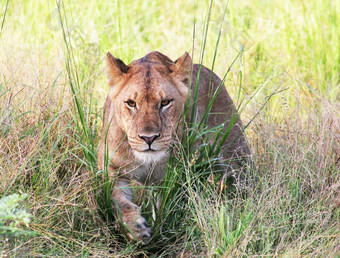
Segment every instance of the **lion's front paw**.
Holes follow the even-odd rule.
[[[147,227],[146,221],[144,217],[138,216],[136,220],[130,221],[126,221],[126,223],[129,228],[127,235],[130,240],[136,240],[136,239],[145,243],[147,243],[150,241],[151,235],[151,229]]]

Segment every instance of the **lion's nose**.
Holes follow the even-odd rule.
[[[146,142],[149,146],[154,142],[156,138],[160,136],[160,134],[156,135],[149,136],[137,135]]]

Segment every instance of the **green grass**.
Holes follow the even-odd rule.
[[[17,236],[5,231],[0,231],[0,255],[65,256],[134,256],[138,255],[155,256],[306,256],[333,257],[339,254],[339,109],[340,39],[339,35],[340,1],[286,1],[281,3],[274,1],[228,1],[214,1],[211,10],[208,1],[88,1],[80,3],[74,0],[59,2],[8,0],[0,4],[0,200],[13,193],[24,193],[29,196],[19,208],[32,214],[31,221],[15,224],[15,229],[29,234]],[[108,90],[105,73],[105,59],[107,50],[127,63],[157,49],[174,60],[188,50],[195,62],[213,69],[222,78],[226,73],[225,84],[239,109],[245,125],[250,122],[246,132],[254,154],[255,166],[247,170],[248,184],[244,189],[235,188],[231,194],[228,188],[216,184],[217,179],[209,174],[214,156],[212,151],[203,146],[196,152],[189,147],[200,136],[194,128],[189,132],[187,141],[176,147],[183,159],[173,158],[164,186],[133,189],[144,197],[140,199],[145,217],[152,223],[151,208],[158,193],[162,192],[162,204],[153,227],[154,237],[148,246],[142,246],[127,242],[115,229],[109,202],[110,183],[101,180],[106,171],[97,171],[96,155],[102,118],[102,106]],[[1,226],[9,226],[12,221],[6,220]],[[218,135],[219,128],[215,128],[214,135]]]

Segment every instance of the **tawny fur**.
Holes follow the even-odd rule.
[[[111,176],[117,181],[112,197],[118,204],[124,221],[130,228],[137,239],[147,241],[150,237],[150,230],[146,227],[144,218],[139,214],[139,209],[131,200],[130,194],[124,187],[128,186],[132,179],[143,184],[159,184],[163,178],[166,170],[166,165],[168,158],[168,151],[174,139],[178,139],[180,132],[176,132],[182,114],[189,89],[189,84],[191,80],[191,92],[193,92],[199,68],[197,64],[192,65],[192,59],[187,52],[175,62],[159,52],[152,52],[142,58],[134,61],[127,66],[120,60],[115,58],[109,53],[107,58],[108,78],[110,89],[104,107],[104,113],[102,133],[102,137],[98,153],[99,169],[108,169]],[[250,153],[248,145],[242,130],[242,125],[232,100],[223,85],[212,107],[208,122],[209,128],[225,123],[225,131],[232,116],[236,117],[236,123],[232,128],[222,151],[223,159],[227,162],[238,157],[247,157]],[[201,71],[198,94],[196,121],[200,121],[214,92],[221,83],[221,79],[204,66]],[[241,160],[232,162],[234,166],[240,165]],[[166,105],[169,100],[169,105],[162,106],[163,101]],[[134,237],[128,232],[129,239]],[[150,145],[148,138],[153,140]]]

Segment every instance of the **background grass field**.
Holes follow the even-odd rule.
[[[75,1],[3,0],[0,5],[0,199],[0,256],[57,256],[115,255],[120,256],[233,256],[306,256],[333,257],[339,254],[340,130],[339,126],[340,52],[340,1],[321,1],[229,1],[227,11],[225,1],[177,1]],[[184,176],[183,187],[177,186],[177,195],[185,196],[185,200],[166,207],[160,217],[161,222],[154,226],[160,230],[148,246],[139,246],[126,242],[113,228],[113,224],[100,214],[94,194],[96,173],[95,158],[102,118],[102,106],[108,90],[105,73],[105,58],[107,50],[127,63],[154,50],[162,52],[174,60],[187,51],[191,53],[195,62],[199,62],[205,42],[203,64],[211,69],[214,61],[214,71],[222,78],[234,59],[239,55],[227,76],[226,87],[240,109],[245,124],[252,120],[246,132],[254,154],[255,168],[249,170],[250,182],[246,190],[246,197],[236,193],[231,197],[223,195],[207,182],[195,188],[191,185],[194,168],[178,168]],[[193,164],[193,156],[188,155],[188,164]],[[205,41],[204,32],[209,24]],[[75,95],[79,105],[75,106]],[[4,197],[16,193],[9,199]]]

